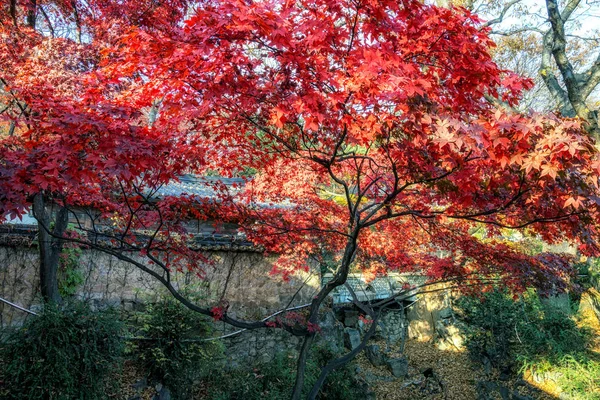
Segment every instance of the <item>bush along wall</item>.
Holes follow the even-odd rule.
[[[121,367],[123,346],[121,339],[123,325],[114,311],[93,312],[83,303],[71,302],[63,306],[46,305],[37,317],[28,319],[22,327],[13,330],[3,337],[0,347],[1,378],[3,382],[4,391],[0,397],[8,399],[54,399],[59,400],[84,399],[89,400],[102,399],[115,381],[111,377],[118,376]]]
[[[137,313],[137,320],[134,328],[141,339],[132,341],[131,356],[141,365],[141,369],[147,374],[148,381],[154,386],[160,385],[168,389],[175,399],[184,400],[192,397],[196,385],[212,371],[217,370],[223,367],[223,348],[220,341],[210,339],[218,334],[213,332],[211,321],[204,316],[190,310],[172,298],[164,296],[156,303],[148,305],[145,311]]]

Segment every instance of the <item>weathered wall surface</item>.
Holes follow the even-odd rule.
[[[443,285],[433,285],[426,288],[424,292],[430,292],[421,294],[416,298],[414,303],[409,307],[407,315],[409,320],[408,335],[410,338],[425,341],[434,339],[436,335],[436,325],[438,321],[447,317],[446,313],[451,309],[452,293],[443,289]],[[425,283],[424,277],[422,283]]]
[[[308,273],[300,273],[285,283],[281,277],[270,275],[273,260],[256,253],[246,252],[213,252],[208,254],[211,261],[204,266],[206,279],[202,280],[192,273],[179,273],[174,276],[175,285],[182,289],[190,289],[207,305],[213,305],[222,300],[229,302],[229,313],[240,318],[254,320],[263,318],[287,306],[295,306],[309,303],[319,288],[320,277],[316,269]],[[78,287],[77,296],[96,306],[107,305],[135,309],[164,291],[159,282],[133,265],[97,251],[83,250],[78,260],[79,270],[83,281]],[[0,296],[26,308],[36,310],[39,306],[38,248],[24,246],[0,247]],[[404,310],[388,310],[381,319],[378,336],[392,343],[402,341],[409,331],[411,336],[426,339],[433,337],[440,310],[448,306],[448,299],[446,294],[436,294],[423,297],[410,308],[407,319]],[[233,366],[252,361],[269,361],[277,354],[284,352],[296,352],[301,343],[300,339],[280,329],[247,331],[223,339],[228,362]],[[349,310],[345,315],[343,309],[335,313],[330,310],[323,315],[320,324],[322,328],[317,340],[325,345],[340,349],[348,347],[349,337],[359,338],[365,329],[358,318],[358,312]],[[0,302],[0,325],[20,324],[28,315]],[[221,323],[215,323],[215,336],[226,335],[236,330]]]
[[[211,261],[204,266],[206,278],[202,280],[193,273],[178,273],[173,275],[175,284],[182,289],[188,288],[194,291],[200,302],[210,306],[221,300],[226,301],[230,304],[230,313],[242,318],[253,319],[262,318],[287,305],[293,306],[308,303],[319,287],[320,278],[318,272],[300,273],[286,282],[279,276],[270,274],[273,260],[256,253],[214,252],[208,255]],[[83,278],[83,282],[78,289],[77,296],[94,304],[104,304],[134,308],[140,303],[149,301],[161,291],[162,286],[153,278],[136,267],[100,252],[88,250],[83,250],[79,260],[79,271]],[[35,309],[39,302],[37,297],[39,281],[37,248],[33,247],[0,247],[0,296],[24,307]],[[5,325],[19,323],[25,317],[24,313],[0,302],[0,324]]]
[[[39,291],[39,277],[37,268],[38,262],[38,255],[35,248],[25,247],[0,247],[0,296],[19,305],[29,308],[36,303],[36,296]],[[1,302],[0,303],[0,326],[8,325],[19,322],[26,318],[27,314]]]

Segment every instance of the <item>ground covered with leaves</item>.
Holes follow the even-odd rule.
[[[409,360],[409,376],[405,379],[386,379],[390,374],[385,367],[374,367],[363,354],[356,360],[361,369],[361,375],[369,377],[379,377],[383,379],[372,383],[370,387],[374,390],[377,400],[472,400],[478,398],[477,382],[491,380],[484,376],[480,367],[474,364],[466,351],[452,350],[441,350],[432,342],[409,340],[406,344],[403,355]],[[521,379],[513,377],[507,381],[501,381],[504,386],[514,388],[521,394],[535,399],[550,400],[554,398],[533,387]],[[401,355],[397,346],[391,346],[390,356],[395,357]],[[499,378],[497,374],[491,377],[492,381]],[[381,342],[381,348],[385,347],[387,343]]]

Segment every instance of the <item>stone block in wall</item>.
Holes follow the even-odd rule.
[[[434,339],[434,329],[430,321],[414,319],[409,321],[408,330],[408,338],[423,341],[428,341]]]
[[[418,295],[418,300],[408,309],[407,317],[409,322],[408,329],[409,338],[425,341],[429,341],[435,338],[435,322],[448,315],[448,310],[451,306],[451,291],[443,291]],[[442,285],[430,286],[429,290],[438,289],[443,289]]]
[[[389,343],[393,343],[403,339],[406,333],[406,329],[407,321],[402,310],[387,310],[381,318],[382,325],[386,326],[383,333],[385,337],[384,337]]]
[[[36,248],[28,247],[16,247],[0,246],[0,297],[19,305],[27,309],[31,309],[37,305],[39,305],[41,300],[38,295],[39,291],[39,256]],[[19,325],[23,323],[30,315],[7,304],[0,302],[0,326]]]
[[[344,327],[342,323],[337,320],[333,311],[331,310],[326,310],[321,316],[319,323],[320,331],[317,337],[319,342],[326,347],[335,352],[339,352],[343,349],[344,343]]]
[[[442,320],[436,321],[436,333],[437,339],[436,346],[441,350],[446,351],[450,350],[451,351],[457,350],[461,351],[464,350],[464,343],[465,339],[460,328],[456,324],[450,323],[446,323]]]
[[[451,307],[447,307],[439,311],[439,315],[438,313],[440,319],[448,319],[453,317],[454,313]]]

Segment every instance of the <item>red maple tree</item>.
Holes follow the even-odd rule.
[[[148,13],[119,14],[103,1],[85,3],[95,11],[87,16],[83,44],[66,37],[57,42],[75,61],[56,60],[54,40],[32,29],[3,21],[3,55],[16,45],[31,51],[20,58],[13,54],[2,58],[4,104],[12,104],[3,119],[18,127],[2,140],[3,152],[0,162],[1,212],[20,214],[40,192],[67,205],[90,205],[122,218],[110,239],[128,251],[138,250],[171,272],[159,254],[177,253],[189,261],[195,257],[186,250],[180,223],[190,216],[237,222],[251,240],[279,256],[273,272],[287,275],[309,267],[310,259],[333,266],[333,278],[323,286],[308,309],[305,326],[278,324],[304,339],[292,398],[299,399],[304,385],[304,370],[323,302],[334,288],[345,284],[352,267],[373,273],[418,271],[436,280],[473,288],[500,282],[517,291],[532,286],[545,293],[566,288],[573,273],[567,258],[549,254],[530,256],[499,238],[502,228],[531,232],[551,243],[571,240],[587,255],[597,254],[598,174],[600,167],[597,151],[579,121],[495,108],[486,98],[497,98],[511,106],[530,83],[496,67],[487,51],[493,44],[468,11],[439,8],[416,1],[350,0],[275,1],[205,1],[186,8],[182,1],[148,7]],[[185,171],[200,173],[209,169],[227,176],[253,171],[242,193],[221,195],[219,208],[212,202],[150,200],[146,193]],[[163,277],[154,275],[188,306],[237,326],[249,328],[279,326],[271,322],[245,322],[231,319],[223,307],[204,309],[186,301]],[[308,398],[314,398],[328,373],[360,352],[377,325],[373,323],[361,346],[324,367]],[[374,319],[393,300],[406,294],[406,289],[373,305],[356,304]],[[150,226],[173,234],[140,237],[132,232]],[[123,259],[123,252],[116,246],[104,250]],[[485,238],[472,232],[484,226]],[[144,108],[150,109],[151,118],[140,116]],[[15,29],[24,37],[12,42]],[[116,29],[106,31],[111,20]]]

